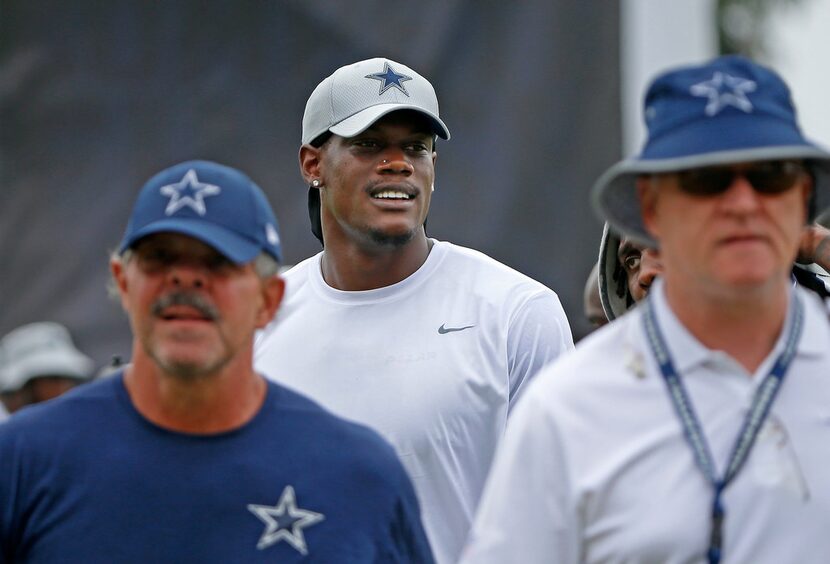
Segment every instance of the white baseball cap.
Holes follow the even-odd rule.
[[[413,110],[424,114],[431,120],[435,134],[446,140],[450,138],[449,130],[439,117],[438,100],[434,89],[428,80],[407,66],[385,58],[372,58],[341,67],[317,86],[307,101],[302,124],[302,143],[310,143],[327,131],[342,137],[352,137],[361,133],[382,117],[391,112],[401,110]]]
[[[75,348],[68,330],[62,325],[52,322],[39,322],[22,326],[8,333],[0,343],[0,391],[11,392],[21,389],[30,379],[42,376],[60,376],[80,380],[90,379],[94,366],[93,361]]]

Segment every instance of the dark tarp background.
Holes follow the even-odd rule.
[[[306,98],[318,82],[341,65],[377,55],[401,61],[429,78],[438,92],[442,116],[452,132],[452,141],[438,145],[437,179],[427,231],[431,236],[477,248],[552,287],[560,295],[577,338],[588,330],[582,314],[582,289],[597,250],[602,225],[589,209],[589,186],[620,154],[618,3],[599,0],[538,0],[495,2],[478,0],[362,1],[93,1],[0,0],[0,223],[0,334],[31,321],[54,320],[68,325],[80,348],[104,364],[115,354],[129,359],[131,333],[119,305],[106,297],[107,257],[122,235],[134,197],[145,180],[160,169],[185,159],[208,158],[242,169],[264,189],[277,211],[287,262],[296,262],[320,250],[307,225],[306,194],[297,166],[301,118]]]

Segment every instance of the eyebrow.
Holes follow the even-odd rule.
[[[642,252],[642,249],[637,247],[630,241],[622,241],[618,248],[617,257],[619,260],[628,254],[633,251]]]

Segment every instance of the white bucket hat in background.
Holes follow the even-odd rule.
[[[52,322],[38,322],[22,326],[8,333],[0,342],[0,392],[11,392],[19,390],[31,379],[42,376],[60,376],[83,381],[90,379],[95,365],[92,360],[75,348],[68,330],[62,325]]]

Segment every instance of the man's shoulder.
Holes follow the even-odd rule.
[[[107,416],[102,406],[117,403],[117,389],[120,377],[116,375],[81,385],[55,399],[29,406],[17,412],[0,426],[0,442],[4,437],[17,436],[25,436],[27,441],[33,443],[40,440],[61,442],[65,435],[74,437],[86,421],[97,419],[104,426]]]
[[[647,351],[640,341],[639,315],[632,312],[595,331],[581,340],[572,351],[546,366],[530,385],[528,392],[552,398],[557,402],[566,403],[580,397],[611,394],[620,386],[625,387],[641,379],[646,375],[645,364],[649,361],[646,357]],[[531,388],[541,388],[535,392],[531,392]]]
[[[308,274],[312,268],[319,264],[322,251],[321,252],[311,256],[289,267],[280,274],[288,284],[301,284],[308,278]]]
[[[374,430],[362,424],[341,417],[331,412],[307,396],[281,384],[268,380],[268,387],[274,399],[274,408],[279,417],[291,420],[291,428],[297,428],[302,435],[302,442],[336,447],[332,454],[343,455],[382,467],[387,467],[391,464],[397,467],[397,460],[393,447]]]
[[[538,292],[554,294],[553,290],[527,275],[501,262],[481,251],[447,242],[436,243],[445,247],[445,257],[441,265],[444,272],[464,279],[476,285],[485,287],[492,291],[512,292],[519,288],[531,292]]]

